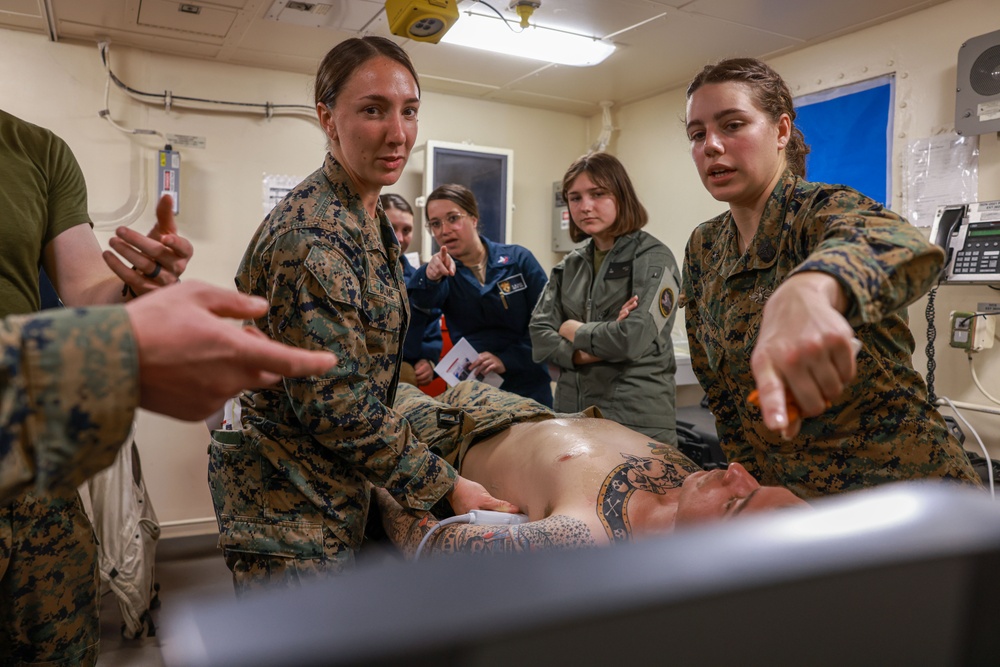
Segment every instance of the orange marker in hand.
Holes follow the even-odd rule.
[[[801,418],[801,411],[792,394],[786,390],[786,412],[789,424],[793,423]],[[760,407],[759,396],[759,391],[754,388],[747,397],[747,402],[759,408]]]
[[[786,413],[790,424],[801,418],[801,410],[796,401],[792,393],[786,389]],[[755,389],[750,392],[747,398],[747,402],[759,408],[760,407],[759,398],[759,391]],[[826,408],[832,407],[832,403],[826,400]]]

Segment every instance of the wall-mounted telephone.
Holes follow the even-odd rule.
[[[1000,200],[942,206],[937,209],[931,231],[931,240],[945,249],[948,256],[942,283],[965,284],[1000,283]]]

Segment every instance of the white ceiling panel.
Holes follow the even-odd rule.
[[[43,33],[46,32],[46,24],[43,18],[29,16],[24,14],[4,13],[0,10],[0,26],[9,28]]]
[[[40,18],[41,14],[39,4],[37,0],[0,0],[0,13],[6,13],[28,17]]]
[[[769,31],[803,41],[818,39],[853,30],[899,16],[938,3],[933,0],[837,0],[833,2],[809,2],[781,0],[747,0],[741,3],[730,0],[694,0],[683,9],[688,12],[761,30]]]
[[[492,53],[482,50],[459,46],[450,46],[445,50],[436,45],[410,43],[405,45],[419,73],[453,81],[466,81],[473,85],[481,84],[492,87],[503,87],[510,82],[530,75],[548,64],[534,60]]]
[[[418,43],[389,34],[382,0],[315,0],[322,18],[300,16],[285,21],[288,0],[5,0],[0,0],[0,26],[48,34],[47,21],[52,20],[59,40],[92,41],[108,36],[116,44],[207,60],[311,74],[327,50],[347,37],[374,34],[392,37],[411,54],[425,90],[585,115],[598,114],[600,101],[607,100],[619,105],[645,98],[685,83],[704,64],[731,55],[772,56],[949,0],[657,0],[543,0],[531,19],[534,24],[612,40],[620,48],[603,63],[589,68],[557,67],[517,57],[501,56],[453,45]],[[515,16],[505,10],[510,0],[487,0],[513,20]],[[463,10],[476,3],[477,11],[490,11],[482,4],[464,0]],[[182,11],[182,5],[194,5],[200,12]]]
[[[483,99],[501,101],[505,103],[576,114],[584,116],[589,116],[595,113],[594,109],[600,108],[588,100],[576,100],[548,95],[530,93],[519,90],[507,90],[502,93],[493,93]]]
[[[543,27],[563,30],[600,38],[622,31],[672,9],[671,7],[642,0],[544,0],[543,4],[530,18],[531,23]],[[467,2],[460,5],[463,11],[468,10],[490,15],[491,11],[480,3]],[[508,2],[501,0],[490,4],[499,9],[503,8]]]
[[[251,23],[240,39],[237,47],[244,57],[253,57],[254,52],[259,54],[258,60],[263,61],[280,54],[307,59],[311,62],[306,73],[315,73],[315,69],[323,55],[333,46],[343,40],[357,35],[353,32],[324,29],[312,29],[293,24],[279,23],[268,21],[256,21]]]
[[[199,0],[194,0],[194,2],[187,2],[187,4],[193,4],[201,6],[207,6],[226,7],[239,10],[247,8],[255,4],[254,0],[211,0],[207,2],[203,2]],[[335,2],[337,0],[330,0]]]
[[[192,33],[222,38],[227,35],[236,18],[236,11],[231,8],[204,7],[168,0],[142,0],[137,21],[137,27],[173,30],[184,33]],[[182,6],[197,9],[197,13],[190,11],[181,11]]]
[[[120,2],[86,2],[68,3],[52,2],[54,9],[54,14],[61,35],[77,36],[73,25],[88,25],[110,29],[137,30],[136,21],[140,3],[136,0],[130,3]]]
[[[263,15],[264,19],[305,26],[356,32],[362,30],[384,8],[384,3],[377,0],[356,0],[352,2],[344,2],[340,0],[333,0],[302,2],[288,4],[291,0],[273,0]],[[309,10],[297,9],[305,6]]]

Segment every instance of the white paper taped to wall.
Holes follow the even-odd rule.
[[[939,206],[975,202],[978,198],[978,136],[963,137],[955,133],[912,141],[908,145],[904,163],[904,206],[905,216],[916,227],[928,227],[932,224]]]
[[[298,176],[265,173],[262,178],[263,190],[263,210],[265,215],[269,214],[272,209],[299,183],[304,179]]]

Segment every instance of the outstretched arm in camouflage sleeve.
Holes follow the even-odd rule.
[[[581,521],[568,516],[558,515],[524,524],[499,526],[454,524],[435,529],[439,522],[429,513],[404,509],[384,490],[375,488],[375,498],[381,511],[383,526],[391,541],[409,557],[414,555],[421,541],[432,530],[436,531],[420,554],[481,553],[518,553],[541,549],[569,549],[596,545],[588,527]]]
[[[128,306],[51,311],[37,315],[5,318],[0,331],[0,503],[33,484],[38,488],[74,487],[112,462],[132,423],[136,406],[183,419],[202,419],[241,389],[275,382],[283,375],[322,374],[337,361],[333,354],[291,349],[223,321],[220,317],[246,318],[264,313],[266,301],[192,282],[134,300]]]
[[[808,199],[797,214],[804,221],[797,240],[806,258],[775,291],[764,308],[758,340],[751,361],[766,426],[791,438],[797,434],[801,422],[789,423],[785,408],[785,388],[793,394],[805,418],[821,414],[841,393],[856,374],[855,356],[858,349],[853,327],[876,321],[914,301],[929,288],[941,267],[942,252],[906,220],[859,193],[845,189]]]

